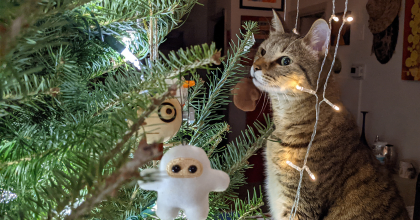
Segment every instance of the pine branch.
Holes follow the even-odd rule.
[[[214,109],[220,109],[221,106],[226,105],[230,102],[227,98],[230,94],[231,87],[236,80],[234,77],[239,66],[240,66],[239,62],[245,55],[254,43],[253,39],[253,34],[257,32],[257,24],[254,22],[244,24],[247,33],[242,34],[243,40],[239,40],[238,46],[233,46],[233,55],[228,54],[228,58],[226,62],[223,62],[225,69],[219,79],[215,73],[213,75],[209,84],[210,89],[208,93],[208,97],[190,104],[197,110],[197,118],[195,123],[197,127],[195,130],[194,134],[191,138],[190,143],[194,143],[208,123],[214,120],[217,120],[224,116],[212,115],[211,114]]]
[[[248,201],[242,201],[238,199],[235,202],[235,210],[232,214],[232,220],[237,219],[239,220],[246,219],[251,216],[257,214],[263,215],[262,211],[260,208],[264,205],[262,191],[260,186],[260,194],[258,197],[257,195],[255,187],[252,199],[250,197],[248,191]]]
[[[77,219],[81,217],[87,212],[91,210],[94,206],[104,200],[108,196],[112,195],[121,185],[129,179],[135,177],[139,177],[139,168],[161,154],[158,149],[158,144],[149,145],[145,142],[139,144],[138,148],[134,154],[134,158],[106,179],[105,185],[97,190],[97,194],[93,195],[77,207],[70,215],[64,219],[69,220]],[[118,147],[114,148],[117,149]]]
[[[142,69],[138,71],[143,76],[152,74],[153,72],[156,76],[156,73],[163,73],[165,77],[170,79],[176,76],[203,66],[215,64],[217,65],[221,63],[220,50],[215,49],[215,44],[213,43],[210,45],[204,44],[200,46],[196,46],[189,48],[181,49],[176,52],[172,51],[171,52],[168,57],[161,54],[160,59],[150,63],[146,63],[146,65],[142,65]],[[108,109],[118,104],[123,100],[124,100],[128,97],[133,93],[139,93],[143,91],[137,89],[130,93],[126,93],[122,95],[116,99],[112,99],[108,101],[108,103],[103,105],[93,116],[97,116],[101,114]]]
[[[55,79],[49,79],[45,77],[39,77],[34,75],[30,77],[25,74],[24,77],[24,81],[25,85],[21,86],[16,86],[12,89],[5,90],[2,97],[0,97],[0,102],[21,101],[29,96],[33,96],[41,94],[56,95],[58,91],[54,91],[53,88],[57,88],[59,85]],[[14,82],[10,82],[11,85]]]
[[[93,0],[51,0],[46,3],[42,0],[27,0],[25,1],[21,1],[17,3],[6,1],[1,1],[0,6],[0,19],[7,22],[0,25],[0,29],[4,29],[0,32],[0,63],[2,63],[4,56],[10,52],[16,44],[20,37],[29,32],[33,28],[33,24],[38,21],[39,18],[49,16],[63,11],[67,9],[73,9],[73,8]]]
[[[265,117],[266,122],[264,123],[268,126],[264,126],[261,122],[255,122],[254,125],[260,135],[257,137],[251,127],[246,130],[233,142],[227,145],[221,157],[216,155],[211,159],[212,166],[213,168],[223,170],[228,173],[231,178],[231,182],[229,187],[226,191],[222,192],[216,194],[214,198],[212,199],[211,206],[216,204],[221,203],[224,198],[233,197],[232,190],[239,185],[244,183],[243,178],[244,178],[242,172],[246,169],[252,167],[252,165],[249,165],[248,160],[258,150],[265,144],[266,139],[270,136],[274,129],[274,125],[273,125],[268,117]]]
[[[222,140],[222,135],[223,135],[227,132],[228,132],[230,128],[229,124],[226,123],[224,127],[222,129],[218,129],[217,133],[212,135],[212,137],[203,145],[201,146],[205,147],[210,144],[212,143],[212,148],[211,146],[210,150],[208,150],[207,155],[210,158],[213,153],[218,145]],[[211,142],[215,142],[213,143]]]
[[[123,137],[121,141],[117,143],[115,148],[110,152],[109,156],[105,158],[105,162],[106,162],[113,157],[119,152],[121,152],[121,150],[125,143],[138,131],[140,127],[144,122],[147,117],[166,100],[169,96],[174,96],[176,93],[177,87],[178,86],[174,85],[169,88],[167,92],[162,95],[159,99],[154,99],[153,101],[153,105],[152,105],[142,114],[137,122],[132,125],[130,131],[126,134]]]

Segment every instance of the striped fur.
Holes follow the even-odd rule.
[[[267,179],[267,187],[270,210],[275,220],[289,219],[289,214],[295,197],[299,179],[299,172],[286,164],[287,159],[298,166],[302,166],[315,121],[315,96],[294,89],[298,85],[315,90],[318,76],[327,42],[324,31],[329,28],[324,20],[319,20],[314,23],[310,32],[304,37],[289,33],[285,33],[278,16],[274,14],[273,25],[275,29],[267,40],[263,42],[255,59],[252,73],[254,84],[270,95],[276,129],[267,142],[266,155]],[[317,132],[309,156],[307,165],[316,176],[316,180],[311,180],[308,174],[304,172],[299,206],[297,214],[298,219],[346,220],[351,219],[409,219],[404,203],[391,177],[382,168],[368,147],[359,142],[360,135],[355,120],[342,104],[339,97],[339,90],[332,76],[329,80],[326,95],[329,100],[340,107],[340,111],[336,111],[325,103],[321,105]],[[322,97],[323,87],[332,59],[328,58],[320,78],[320,88],[317,96]],[[290,65],[280,66],[278,58],[288,56],[292,61]],[[278,139],[282,142],[273,141]]]

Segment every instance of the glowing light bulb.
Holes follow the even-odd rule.
[[[348,22],[349,22],[353,21],[353,17],[349,16],[351,17],[347,17],[346,20]]]
[[[332,103],[327,99],[324,98],[324,101],[333,108],[338,111],[339,109],[340,111],[340,108]]]
[[[316,179],[314,174],[310,171],[308,167],[305,165],[305,169],[308,173],[311,178],[311,179],[315,180]]]
[[[128,50],[130,49],[126,48],[120,53],[125,57],[125,61],[126,60],[134,64],[134,65],[137,69],[141,69],[139,61],[135,55],[130,51]]]
[[[304,88],[304,87],[297,85],[296,84],[296,89],[297,89],[301,91],[309,93],[314,95],[317,93],[313,90]]]
[[[339,18],[337,16],[333,15],[332,17],[334,21],[338,22],[339,20]]]
[[[314,175],[312,174],[313,173],[309,174],[312,179],[315,180],[316,179]]]
[[[301,168],[295,165],[291,162],[290,161],[286,161],[287,164],[293,168],[299,171],[301,170]]]
[[[290,161],[286,161],[287,164],[293,168],[299,171],[302,171],[304,168],[305,172],[306,170],[307,172],[311,178],[311,179],[315,180],[316,179],[315,176],[310,170],[308,166],[304,165],[303,168],[301,168],[295,165],[291,162]]]

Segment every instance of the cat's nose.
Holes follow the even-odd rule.
[[[254,65],[254,71],[262,70],[261,69],[261,67],[257,65]]]

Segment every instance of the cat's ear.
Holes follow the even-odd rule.
[[[317,19],[313,24],[311,28],[304,38],[303,41],[308,45],[314,50],[320,52],[325,52],[326,47],[329,42],[330,37],[330,30],[328,25],[326,21],[322,19]]]
[[[277,12],[274,9],[272,10],[273,12],[272,27],[274,28],[274,32],[276,33],[280,33],[281,34],[285,32],[282,22],[282,19],[281,21],[280,17]]]

